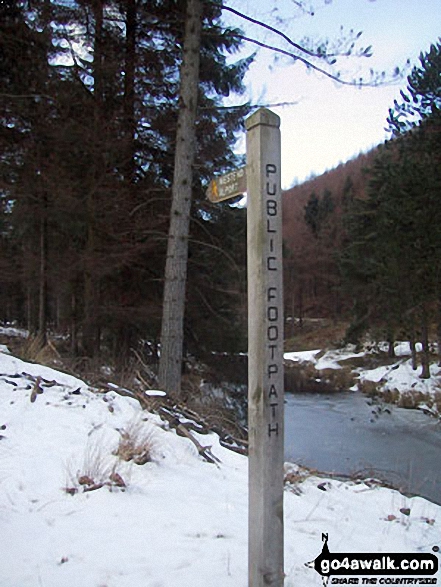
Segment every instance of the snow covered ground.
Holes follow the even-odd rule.
[[[413,395],[418,406],[436,415],[441,417],[441,414],[437,408],[436,396],[441,406],[441,369],[436,362],[430,365],[431,379],[420,379],[421,367],[413,371],[409,343],[401,342],[395,345],[396,360],[391,364],[379,366],[374,368],[360,367],[353,368],[354,374],[362,386],[364,382],[374,382],[378,391],[383,392],[394,392],[396,396]],[[325,369],[341,369],[345,360],[362,357],[375,353],[377,349],[370,348],[357,353],[349,346],[345,348],[332,350],[324,352],[319,349],[315,350],[285,353],[285,359],[297,363],[312,363],[318,371]],[[417,351],[421,351],[421,345],[417,344]],[[386,344],[382,350],[386,351]],[[357,389],[358,385],[353,388]]]
[[[196,437],[203,446],[212,445],[212,452],[221,460],[218,467],[203,460],[190,440],[177,436],[158,416],[142,411],[136,401],[113,392],[97,393],[77,378],[14,358],[4,346],[0,356],[0,587],[247,587],[247,458],[221,447],[215,434]],[[392,553],[436,552],[441,545],[441,508],[421,498],[410,498],[370,483],[350,483],[310,476],[287,463],[288,480],[285,495],[285,586],[322,586],[322,578],[305,564],[318,556],[322,548],[322,533],[328,533],[330,552]],[[142,465],[114,456],[122,438],[131,437],[149,449],[151,460]]]

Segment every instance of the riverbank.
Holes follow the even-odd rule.
[[[218,434],[192,434],[216,462],[206,461],[189,438],[179,436],[159,414],[141,408],[140,403],[113,390],[97,390],[80,379],[44,366],[18,359],[2,348],[0,352],[0,515],[2,523],[2,556],[0,560],[0,584],[13,586],[76,587],[184,587],[243,587],[247,586],[248,458],[220,445]],[[441,507],[419,497],[410,498],[368,480],[349,482],[318,477],[288,462],[285,466],[284,518],[285,522],[285,587],[322,585],[321,577],[307,564],[322,552],[324,532],[329,537],[329,551],[339,553],[438,553],[440,546]],[[432,580],[441,581],[441,571],[437,571]],[[182,417],[181,424],[189,424],[189,417]]]
[[[285,394],[285,456],[287,460],[336,478],[374,478],[406,495],[419,495],[441,505],[441,470],[438,465],[441,448],[441,422],[419,411],[400,408],[394,405],[376,404],[359,392],[355,391],[329,394]]]
[[[285,390],[295,392],[325,392],[359,390],[375,400],[396,404],[401,407],[419,409],[439,418],[441,417],[441,368],[435,355],[432,359],[429,379],[421,379],[420,369],[413,370],[410,346],[405,342],[397,342],[394,347],[395,357],[389,358],[387,344],[366,344],[360,351],[351,345],[338,349],[325,350],[317,349],[285,353]]]

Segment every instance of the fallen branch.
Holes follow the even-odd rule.
[[[180,423],[176,426],[176,430],[178,434],[187,438],[194,444],[197,449],[199,454],[209,463],[216,464],[221,462],[211,451],[212,446],[202,446],[194,437],[190,432],[184,425]]]
[[[247,446],[242,446],[241,445],[241,444],[245,444],[247,445],[249,443],[246,441],[240,441],[240,444],[234,438],[234,444],[233,444],[222,438],[219,438],[219,442],[223,447],[233,451],[239,454],[246,456],[248,455],[248,450]]]
[[[42,394],[44,390],[41,386],[42,377],[36,377],[35,380],[34,386],[31,393],[30,398],[31,403],[34,403],[36,399],[38,394]]]
[[[199,453],[208,463],[215,464],[222,462],[211,451],[212,446],[204,446],[199,443],[192,433],[203,434],[209,434],[215,432],[219,437],[219,441],[222,446],[240,454],[247,455],[247,442],[239,440],[219,430],[214,431],[205,420],[194,411],[184,406],[171,405],[167,405],[167,401],[171,402],[165,398],[161,398],[163,405],[156,405],[156,409],[153,408],[151,398],[138,391],[125,389],[118,386],[105,384],[101,388],[103,392],[111,391],[138,400],[142,408],[148,411],[154,410],[162,419],[168,422],[170,428],[175,429],[178,434],[187,438],[194,444]],[[184,423],[182,419],[186,420]]]
[[[41,376],[35,376],[25,372],[22,372],[21,375],[16,375],[14,376],[8,375],[8,377],[19,377],[23,376],[28,379],[36,383],[42,384],[46,387],[50,387],[57,386],[63,387],[63,384],[58,383],[56,380],[48,380],[44,378]]]

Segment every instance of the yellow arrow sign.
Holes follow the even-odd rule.
[[[208,199],[214,203],[222,201],[244,194],[246,191],[246,167],[244,166],[221,176],[214,178],[210,183],[206,193]]]

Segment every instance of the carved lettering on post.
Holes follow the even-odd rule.
[[[207,191],[207,197],[214,203],[248,192],[247,226],[248,280],[248,388],[249,452],[249,587],[283,587],[284,578],[283,543],[284,392],[283,385],[283,294],[281,194],[280,179],[280,118],[263,107],[247,119],[247,166],[213,179]]]
[[[283,565],[283,469],[284,453],[283,432],[284,428],[283,379],[283,317],[282,238],[280,171],[280,119],[273,113],[265,109],[261,109],[246,120],[247,135],[248,251],[248,322],[249,345],[248,359],[249,367],[248,385],[249,421],[249,587],[282,587],[284,578]]]
[[[280,404],[278,400],[279,396],[276,384],[272,381],[279,373],[279,364],[275,362],[280,353],[280,345],[284,345],[280,338],[279,316],[281,312],[277,303],[280,298],[278,287],[274,285],[267,288],[267,346],[269,350],[270,362],[268,366],[268,392],[267,396],[270,401],[268,412],[268,435],[279,435],[279,412]],[[267,265],[268,271],[282,271],[281,260],[276,255],[276,251],[281,254],[276,245],[276,237],[280,224],[278,214],[279,210],[277,196],[278,187],[277,183],[278,169],[276,164],[265,164],[265,189],[266,203],[264,207],[266,214],[266,227],[268,238]]]

